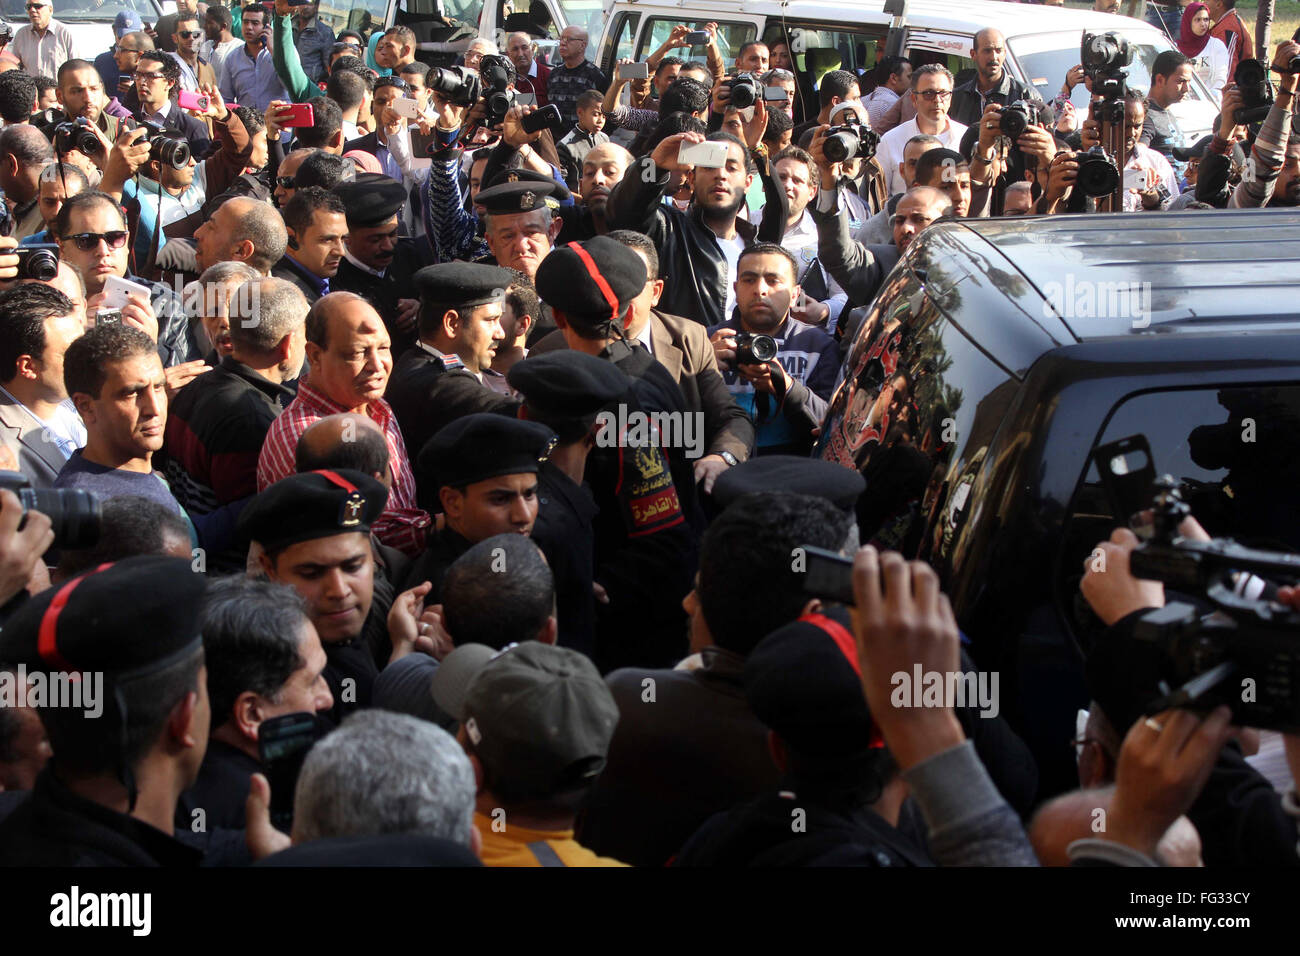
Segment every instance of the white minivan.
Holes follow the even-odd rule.
[[[697,29],[710,20],[719,23],[719,41],[729,68],[740,45],[758,38],[769,44],[786,38],[799,70],[816,78],[833,68],[868,71],[886,50],[891,27],[901,32],[901,51],[915,64],[941,62],[956,75],[975,68],[970,56],[974,34],[987,26],[999,29],[1007,39],[1006,68],[1019,80],[1035,87],[1049,103],[1059,92],[1068,69],[1079,63],[1082,32],[1116,32],[1128,39],[1135,52],[1128,74],[1129,87],[1147,91],[1150,84],[1150,68],[1158,53],[1175,48],[1167,36],[1144,21],[1115,15],[1057,7],[976,0],[908,0],[900,17],[887,13],[885,0],[702,0],[692,0],[689,12],[681,2],[615,0],[606,10],[604,32],[593,60],[609,75],[620,57],[643,59],[660,46],[676,24],[685,23]],[[1190,96],[1170,109],[1190,141],[1209,132],[1218,110],[1205,87],[1194,76]],[[1087,91],[1081,84],[1072,95],[1076,108],[1087,109]],[[689,58],[704,60],[704,48],[691,49]]]

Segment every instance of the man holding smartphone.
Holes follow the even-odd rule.
[[[245,43],[242,49],[231,52],[224,63],[224,71],[220,81],[220,90],[225,99],[264,112],[273,100],[291,101],[276,72],[272,54],[268,48],[270,39],[266,8],[260,4],[252,3],[242,10],[242,35]]]

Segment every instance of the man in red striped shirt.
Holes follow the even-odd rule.
[[[259,491],[295,471],[295,451],[300,434],[320,418],[343,412],[365,414],[384,431],[390,455],[392,484],[387,506],[372,530],[383,543],[412,556],[422,553],[431,523],[430,515],[417,507],[415,481],[404,442],[391,408],[382,398],[392,369],[391,343],[382,319],[371,305],[354,293],[338,292],[321,297],[307,315],[306,329],[309,377],[300,384],[297,397],[271,425],[259,458],[257,476]]]

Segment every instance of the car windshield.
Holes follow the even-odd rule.
[[[157,8],[148,0],[74,0],[54,0],[53,18],[63,22],[92,21],[112,21],[119,12],[132,11],[138,14],[142,21],[153,24],[160,17]],[[19,25],[25,25],[28,21],[25,9],[25,0],[0,0],[0,11],[6,19]]]
[[[1050,102],[1060,91],[1069,70],[1080,63],[1081,34],[1074,32],[1019,36],[1008,40],[1008,46],[1029,82],[1034,86],[1045,101]],[[1139,39],[1129,38],[1134,54],[1132,63],[1128,68],[1127,88],[1149,91],[1151,82],[1150,67],[1160,53],[1174,48],[1167,38],[1143,31]],[[1073,90],[1071,101],[1077,110],[1087,111],[1089,91],[1081,84]],[[1207,92],[1198,79],[1194,78],[1187,99],[1207,102],[1213,105]]]
[[[587,59],[595,62],[597,47],[603,33],[604,26],[603,5],[601,0],[559,0],[558,4],[561,10],[567,25],[583,27],[588,33]]]

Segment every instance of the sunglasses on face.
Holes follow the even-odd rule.
[[[47,5],[43,4],[30,4],[30,3],[25,6],[26,11],[38,11],[46,8]]]
[[[110,249],[120,249],[126,244],[129,234],[125,231],[112,231],[105,233],[94,233],[90,232],[64,236],[64,240],[74,242],[80,251],[90,251],[96,249],[101,240],[105,242]]]
[[[203,35],[202,31],[194,30],[196,31],[179,31],[177,36],[188,39],[194,39],[202,37]]]
[[[282,176],[276,178],[276,185],[285,189],[291,189],[295,188],[295,178],[291,176]]]

